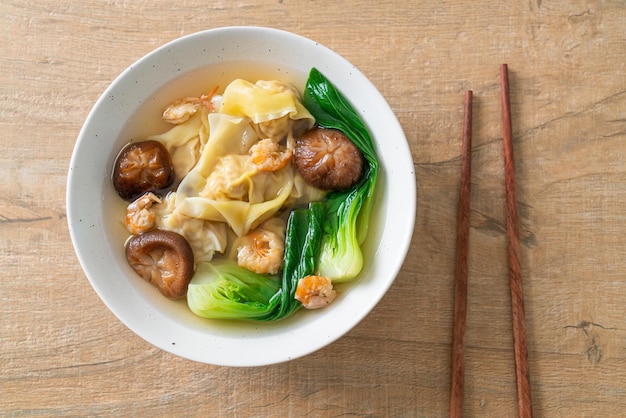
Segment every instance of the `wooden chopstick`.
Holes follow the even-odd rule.
[[[515,170],[512,141],[512,130],[508,74],[508,64],[502,64],[500,69],[501,87],[502,121],[504,156],[504,166],[506,201],[506,218],[510,287],[512,302],[512,313],[515,363],[518,404],[518,412],[520,417],[532,417],[532,404],[531,397],[524,308],[520,254],[519,231],[516,197],[515,176]]]
[[[469,90],[465,92],[461,164],[461,179],[458,214],[458,226],[455,281],[455,295],[452,356],[452,365],[450,399],[450,418],[461,418],[463,413],[464,371],[464,362],[467,295],[469,234],[470,226],[470,200],[471,166],[472,116],[472,104],[473,92]]]

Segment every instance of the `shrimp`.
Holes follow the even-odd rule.
[[[186,97],[172,102],[164,111],[162,117],[163,120],[169,123],[177,125],[185,122],[199,110],[202,106],[206,106],[212,113],[216,110],[212,99],[218,89],[217,85],[209,95],[202,95],[199,97]]]
[[[295,140],[291,134],[289,134],[285,146],[280,145],[274,138],[266,138],[259,141],[249,149],[249,155],[250,153],[252,163],[261,171],[276,171],[286,166],[291,160],[293,156],[293,151]]]
[[[242,244],[237,249],[237,258],[239,266],[259,274],[277,274],[282,265],[284,249],[284,242],[277,233],[262,229],[256,229],[245,236]]]
[[[125,224],[128,231],[133,234],[140,234],[149,231],[155,227],[156,217],[155,211],[151,208],[154,203],[159,203],[163,202],[160,198],[151,192],[148,192],[129,204],[126,211]]]
[[[325,307],[334,300],[336,296],[336,292],[333,288],[332,281],[328,277],[312,275],[299,279],[295,293],[295,299],[301,302],[303,307],[310,309],[316,309]]]

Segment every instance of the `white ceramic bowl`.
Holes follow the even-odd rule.
[[[80,133],[72,156],[67,185],[67,206],[69,230],[80,263],[93,288],[107,306],[128,328],[153,345],[179,356],[208,364],[232,366],[257,366],[283,362],[314,352],[341,337],[363,319],[376,305],[392,284],[404,261],[412,236],[415,212],[415,178],[411,153],[401,126],[383,97],[361,72],[339,55],[316,42],[294,34],[274,29],[255,27],[226,27],[195,33],[170,42],[140,59],[115,79],[93,107]],[[126,262],[122,245],[127,235],[120,221],[125,206],[113,189],[111,178],[112,166],[117,153],[126,142],[155,133],[160,128],[158,116],[165,105],[177,98],[196,95],[217,84],[223,86],[233,78],[260,79],[287,79],[302,90],[311,67],[316,67],[344,94],[362,116],[374,139],[381,165],[370,234],[364,246],[365,266],[358,280],[340,287],[340,294],[329,307],[314,311],[301,311],[286,319],[274,323],[206,320],[193,315],[184,301],[173,302],[162,297],[153,287],[136,276]]]

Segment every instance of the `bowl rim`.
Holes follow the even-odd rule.
[[[278,39],[285,38],[300,45],[306,45],[349,72],[359,85],[365,87],[372,101],[385,116],[389,123],[387,130],[399,138],[394,145],[399,162],[398,167],[380,167],[390,175],[395,175],[394,171],[402,171],[404,181],[416,184],[412,157],[405,134],[396,116],[382,95],[366,76],[339,54],[319,43],[300,35],[279,29],[260,26],[227,26],[191,33],[172,40],[156,48],[137,60],[117,76],[99,97],[85,120],[75,143],[68,172],[66,195],[67,221],[72,243],[80,264],[91,285],[102,301],[121,322],[137,335],[158,348],[181,357],[202,363],[225,366],[263,366],[292,360],[312,353],[332,343],[350,331],[377,305],[395,280],[408,253],[415,224],[416,187],[407,187],[402,195],[403,203],[412,210],[404,211],[405,228],[396,232],[398,236],[393,248],[384,250],[394,254],[393,265],[387,266],[387,280],[376,283],[375,292],[363,299],[367,306],[357,312],[346,312],[346,321],[339,327],[330,330],[319,324],[325,316],[308,311],[312,324],[310,331],[321,332],[312,344],[300,344],[295,341],[297,330],[290,329],[289,335],[284,336],[281,332],[275,332],[287,343],[297,344],[287,353],[263,353],[257,356],[245,356],[235,344],[227,344],[221,335],[205,335],[204,347],[212,348],[222,343],[219,352],[205,352],[189,349],[188,339],[199,338],[198,332],[176,331],[168,338],[154,336],[163,327],[176,327],[178,323],[149,306],[121,307],[110,302],[110,293],[103,285],[92,265],[93,254],[84,246],[87,223],[77,219],[80,210],[77,206],[77,189],[80,180],[77,173],[81,151],[87,146],[85,139],[100,111],[117,85],[123,81],[135,69],[182,45],[233,35],[254,37],[261,36]],[[247,335],[264,349],[272,346],[262,334]],[[143,328],[147,320],[138,321],[133,315],[151,318],[150,326]],[[377,150],[380,146],[373,134]],[[96,225],[101,231],[105,225]],[[239,341],[246,345],[245,337]],[[176,343],[185,340],[183,344]]]

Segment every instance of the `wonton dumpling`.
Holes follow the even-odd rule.
[[[261,80],[254,84],[246,80],[238,79],[229,84],[223,94],[223,100],[220,112],[235,116],[244,116],[250,118],[255,125],[288,116],[293,120],[306,119],[311,127],[315,120],[305,107],[301,104],[299,95],[296,89],[287,84],[276,81],[267,81]]]
[[[150,136],[148,139],[159,141],[164,145],[170,154],[175,173],[178,178],[182,178],[194,167],[197,162],[196,156],[200,155],[208,139],[209,133],[209,126],[207,116],[209,112],[208,108],[202,107],[199,111],[183,124],[177,125],[162,134]]]
[[[255,167],[251,162],[249,155],[228,155],[221,158],[207,178],[205,187],[200,193],[201,196],[217,200],[224,199],[239,200],[249,200],[248,196],[251,181],[250,174],[255,173]]]
[[[184,236],[190,245],[194,254],[195,262],[207,261],[211,261],[215,253],[223,253],[228,243],[228,232],[226,224],[222,222],[213,222],[201,219],[192,218],[179,213],[174,213],[176,196],[175,192],[167,195],[163,202],[155,207],[158,214],[157,219],[157,228],[176,232]]]
[[[249,160],[247,149],[250,143],[251,129],[247,118],[235,117],[219,113],[209,114],[210,136],[197,164],[182,181],[177,190],[176,211],[186,216],[207,220],[227,223],[238,236],[246,234],[249,230],[278,212],[290,196],[293,185],[294,169],[290,164],[275,172],[260,172]],[[228,173],[224,178],[217,179],[222,173]]]

